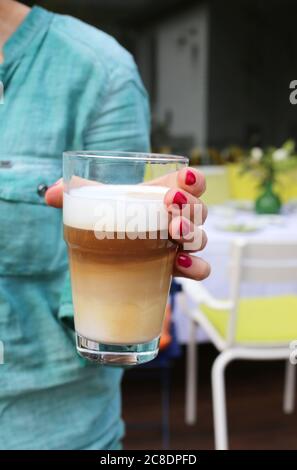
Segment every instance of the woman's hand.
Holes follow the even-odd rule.
[[[185,168],[177,172],[162,177],[150,183],[155,185],[166,186],[170,188],[166,194],[164,201],[167,208],[172,217],[169,226],[169,231],[170,235],[180,246],[176,259],[173,276],[185,277],[197,280],[202,280],[209,276],[210,270],[209,264],[199,257],[191,255],[191,252],[201,251],[207,243],[207,238],[205,233],[200,227],[204,222],[207,216],[207,208],[198,198],[204,193],[206,185],[204,176],[196,170],[191,168]],[[61,208],[63,204],[63,182],[60,180],[47,190],[45,197],[47,204],[54,207]]]

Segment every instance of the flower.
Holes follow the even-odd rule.
[[[276,149],[273,153],[272,157],[275,162],[280,162],[286,160],[288,156],[288,152],[287,150],[283,148]]]
[[[258,147],[253,147],[251,151],[251,157],[254,162],[258,162],[262,159],[263,155],[263,153],[262,149]]]

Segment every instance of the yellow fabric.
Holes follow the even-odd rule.
[[[231,199],[230,187],[227,170],[224,168],[225,171],[223,173],[215,174],[205,174],[207,187],[205,194],[203,196],[203,201],[208,205],[221,204]],[[203,172],[203,167],[201,167],[201,171]]]
[[[230,187],[231,198],[241,200],[256,200],[259,194],[258,185],[259,187],[259,183],[250,173],[240,174],[241,166],[238,164],[228,164],[227,167],[228,178]]]
[[[240,301],[239,312],[237,319],[236,337],[236,341],[240,343],[285,343],[297,339],[297,296],[279,296],[277,297],[244,299]],[[226,338],[229,317],[230,313],[227,311],[220,311],[201,304],[200,309],[220,335],[224,338]]]
[[[230,187],[231,198],[241,200],[255,200],[259,195],[259,182],[251,173],[240,174],[241,168],[240,164],[228,164],[227,167],[228,178]],[[286,203],[290,200],[297,199],[297,170],[293,170],[285,173],[279,174],[278,181],[275,185],[274,189],[281,198],[282,202]]]
[[[277,187],[276,185],[276,190],[278,190],[279,194],[285,194],[283,199],[286,203],[290,200],[297,199],[297,169],[296,169],[286,173],[280,174],[278,178],[279,180]]]

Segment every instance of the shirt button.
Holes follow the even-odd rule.
[[[12,165],[11,161],[6,160],[2,160],[1,162],[0,160],[0,168],[3,169],[7,169],[12,167]]]
[[[37,189],[37,193],[40,197],[44,197],[45,194],[48,188],[48,186],[46,184],[42,183],[38,185]]]

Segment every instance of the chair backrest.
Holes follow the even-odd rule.
[[[234,342],[236,330],[238,308],[240,297],[240,290],[242,282],[267,283],[284,283],[297,281],[297,242],[279,242],[265,241],[257,242],[240,239],[233,242],[231,258],[231,298],[233,305],[230,317],[228,333],[228,343]]]
[[[240,276],[240,281],[269,283],[274,282],[287,282],[297,280],[297,242],[273,242],[269,241],[257,242],[247,242],[239,240],[234,242],[233,247],[232,259],[234,259],[238,266],[234,266],[237,271],[236,274]]]

